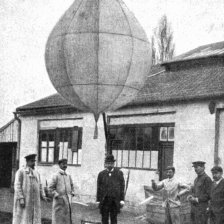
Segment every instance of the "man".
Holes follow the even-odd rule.
[[[51,182],[49,184],[49,190],[53,196],[52,215],[52,224],[72,224],[71,207],[71,200],[74,195],[74,188],[72,179],[70,175],[65,172],[67,168],[67,159],[62,159],[58,161],[58,163],[60,168],[58,172],[57,173],[53,175]]]
[[[222,176],[223,174],[223,169],[219,166],[214,166],[211,170],[214,182],[213,183],[211,188],[210,201],[210,219],[212,224],[223,224],[224,222],[224,180]]]
[[[193,224],[206,224],[208,219],[207,213],[206,211],[208,206],[209,198],[212,182],[211,178],[205,173],[205,162],[201,161],[197,161],[192,163],[195,171],[197,175],[197,177],[194,182],[194,184],[191,190],[191,195],[188,196],[188,199],[191,203],[191,220]]]
[[[163,196],[163,207],[165,207],[165,224],[181,224],[180,215],[180,196],[182,195],[189,190],[190,187],[184,184],[182,184],[175,178],[174,177],[175,172],[175,168],[171,166],[170,166],[166,168],[168,178],[164,180],[157,184],[156,184],[154,180],[152,180],[152,186],[153,190],[157,191],[163,189],[164,189]]]
[[[36,154],[30,154],[25,157],[26,161],[26,166],[18,170],[16,174],[14,187],[15,189],[14,199],[13,220],[13,224],[41,224],[41,206],[40,197],[47,201],[47,199],[42,189],[39,173],[35,169],[34,171],[35,166],[35,162]]]
[[[111,224],[117,224],[117,216],[120,211],[120,208],[124,206],[124,191],[125,183],[122,171],[121,172],[118,168],[114,168],[114,163],[115,161],[113,155],[107,155],[105,161],[105,165],[106,169],[100,172],[98,176],[97,183],[97,203],[99,204],[100,212],[102,216],[102,224],[108,224],[109,222],[109,218],[110,216]]]

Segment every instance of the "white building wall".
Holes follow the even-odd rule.
[[[165,106],[135,109],[122,110],[111,113],[107,113],[108,116],[113,115],[129,115],[144,113],[143,116],[111,119],[111,124],[150,123],[175,123],[174,163],[176,170],[176,176],[185,182],[192,182],[196,176],[191,163],[196,160],[202,160],[206,161],[206,171],[210,176],[210,169],[212,168],[214,159],[215,131],[215,115],[210,115],[207,102],[202,103],[196,103],[182,104],[171,106]],[[24,156],[28,153],[37,153],[38,147],[38,120],[51,119],[83,118],[82,122],[83,128],[82,153],[82,162],[81,167],[69,166],[68,171],[71,175],[77,187],[82,199],[87,202],[90,200],[95,200],[96,190],[96,182],[98,173],[103,169],[105,152],[105,139],[102,115],[98,121],[99,135],[97,140],[93,139],[93,135],[95,126],[95,122],[92,114],[68,114],[66,115],[59,115],[32,117],[22,117],[22,124],[21,147],[21,153],[20,157],[22,162],[21,165],[25,164]],[[143,185],[151,185],[151,179],[158,179],[158,175],[155,171],[143,170],[131,170],[130,175],[130,179],[126,199],[134,205],[145,198]],[[57,171],[58,167],[56,164],[52,166],[36,166],[41,174],[43,183],[51,177],[53,173]]]

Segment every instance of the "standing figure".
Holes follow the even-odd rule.
[[[99,204],[100,212],[102,216],[102,224],[108,224],[109,222],[109,218],[110,216],[111,224],[117,224],[117,216],[120,211],[120,210],[124,205],[124,193],[125,183],[123,175],[123,172],[117,168],[114,168],[114,163],[115,161],[113,155],[108,155],[105,160],[105,165],[106,169],[100,172],[98,176],[97,183],[97,203]]]
[[[197,177],[194,182],[194,184],[191,190],[192,194],[188,196],[188,199],[191,203],[191,218],[192,224],[206,224],[208,219],[207,211],[210,194],[210,193],[212,182],[211,178],[205,173],[205,162],[201,161],[195,161],[197,162],[193,162],[193,166],[197,175]]]
[[[74,195],[74,188],[72,179],[70,175],[65,172],[67,168],[67,159],[60,159],[58,163],[60,168],[58,172],[57,173],[53,175],[51,182],[49,184],[49,190],[52,195],[53,195],[52,216],[52,224],[72,224],[71,207],[71,202],[72,198]]]
[[[156,184],[154,180],[152,180],[152,186],[153,190],[157,191],[158,190],[164,189],[163,196],[163,202],[162,206],[165,207],[165,224],[181,224],[180,215],[180,196],[188,191],[189,191],[190,187],[187,185],[180,183],[174,176],[175,172],[175,168],[171,166],[170,166],[166,168],[168,178],[163,180],[157,184]]]
[[[26,166],[18,170],[16,174],[14,187],[15,191],[14,197],[13,220],[13,224],[41,224],[41,198],[47,201],[43,190],[42,189],[40,177],[39,173],[35,169],[35,162],[36,154],[30,154],[25,157],[26,161]]]
[[[219,166],[214,166],[211,171],[214,181],[212,185],[210,198],[210,209],[209,207],[210,213],[210,219],[212,224],[223,224],[224,222],[224,180],[222,176],[223,174],[223,169]]]

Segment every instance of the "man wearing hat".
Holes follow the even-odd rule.
[[[40,200],[41,198],[47,201],[43,190],[42,189],[40,177],[39,173],[35,169],[36,154],[30,154],[25,156],[26,162],[26,166],[18,170],[16,174],[14,187],[15,191],[14,197],[13,220],[13,224],[41,224],[41,204]]]
[[[117,224],[117,216],[120,211],[120,210],[124,205],[124,193],[125,183],[123,175],[123,172],[119,169],[114,167],[114,161],[115,163],[114,156],[112,155],[107,155],[105,161],[105,165],[106,169],[100,172],[98,176],[97,183],[97,203],[99,204],[100,212],[102,216],[102,224],[109,224],[109,217],[111,221],[111,224]]]
[[[72,198],[75,194],[74,193],[74,188],[72,179],[70,175],[66,172],[65,172],[67,168],[67,159],[62,159],[58,161],[59,167],[60,168],[58,172],[53,175],[52,179],[49,184],[49,190],[53,196],[52,215],[52,224],[72,224],[71,207],[71,202]]]
[[[157,191],[163,189],[164,189],[163,194],[163,203],[162,205],[165,209],[165,224],[181,224],[180,213],[180,196],[187,192],[190,188],[188,185],[180,183],[174,176],[175,174],[175,169],[173,166],[169,166],[166,168],[167,174],[167,178],[156,184],[154,180],[152,180],[152,186],[153,190]]]
[[[210,196],[210,193],[212,182],[211,178],[205,173],[205,162],[201,161],[197,161],[192,163],[195,171],[197,175],[197,177],[194,182],[194,184],[191,190],[191,195],[188,196],[188,200],[190,201],[191,205],[191,220],[193,224],[206,224],[208,219],[207,212],[208,204]]]
[[[222,176],[223,175],[223,171],[222,167],[218,166],[214,166],[211,170],[213,178],[213,180],[214,180],[211,188],[210,201],[209,213],[210,215],[210,220],[212,224],[223,224],[224,222],[224,180]]]

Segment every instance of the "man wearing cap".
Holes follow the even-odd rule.
[[[36,154],[30,154],[25,157],[26,161],[26,166],[18,170],[16,174],[14,187],[15,191],[14,197],[13,220],[13,224],[41,224],[41,204],[40,200],[41,198],[47,201],[43,190],[42,189],[40,177],[39,173],[35,169],[35,162]]]
[[[75,194],[74,193],[74,189],[73,182],[71,176],[67,173],[65,172],[67,168],[67,159],[62,159],[58,161],[59,167],[60,168],[58,172],[57,173],[53,175],[52,179],[49,184],[49,190],[53,196],[52,215],[52,224],[72,224],[71,207],[71,202],[72,198]]]
[[[213,180],[214,180],[211,188],[210,201],[209,213],[210,215],[210,220],[212,224],[223,224],[224,222],[224,180],[222,176],[223,175],[223,171],[222,167],[218,166],[214,166],[211,170],[213,178]]]
[[[154,180],[152,180],[152,186],[153,190],[157,191],[163,189],[164,189],[163,194],[163,202],[162,206],[165,207],[165,224],[181,224],[180,215],[180,196],[187,192],[190,188],[188,185],[180,183],[174,176],[175,172],[175,168],[169,165],[166,169],[168,178],[163,180],[157,184],[156,184]]]
[[[201,161],[197,161],[192,163],[195,171],[197,175],[197,177],[194,182],[194,184],[191,189],[191,195],[188,196],[188,200],[190,201],[191,205],[191,220],[193,224],[206,224],[208,219],[207,212],[208,204],[210,196],[210,193],[212,182],[211,178],[205,173],[205,162]]]
[[[123,175],[123,172],[119,169],[114,167],[114,163],[115,161],[113,155],[107,155],[105,161],[105,165],[106,169],[100,172],[98,176],[97,183],[97,203],[99,204],[100,212],[102,216],[102,224],[109,224],[109,218],[110,216],[111,224],[117,224],[117,216],[124,204],[124,193],[125,183]]]

